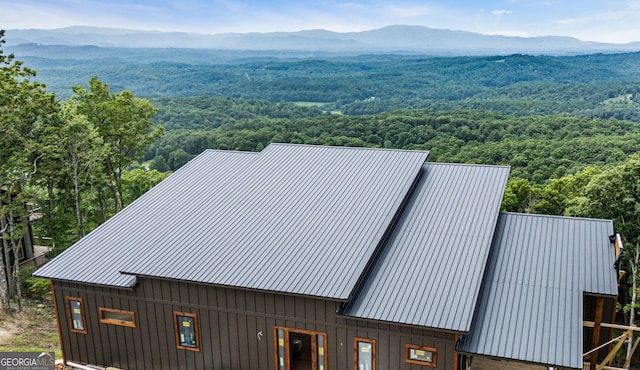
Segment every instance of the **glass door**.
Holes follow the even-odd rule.
[[[326,333],[317,332],[279,327],[274,328],[276,343],[276,370],[326,370],[327,365],[326,348]]]

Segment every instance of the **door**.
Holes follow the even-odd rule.
[[[313,356],[314,351],[311,334],[295,332],[289,332],[288,342],[289,340],[289,358],[290,370],[314,370],[316,369]]]
[[[327,365],[326,346],[326,333],[317,332],[279,327],[275,327],[274,332],[276,340],[275,346],[276,354],[276,370],[326,370]]]

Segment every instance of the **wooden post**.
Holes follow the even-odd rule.
[[[616,317],[617,311],[616,309],[618,301],[617,297],[613,300],[612,315],[611,323],[615,323],[616,321]],[[610,334],[609,340],[612,340],[614,336],[614,332],[613,328],[609,328]],[[608,345],[608,352],[611,352],[613,344]]]
[[[459,357],[458,353],[454,351],[454,360],[453,365],[454,370],[459,370]],[[455,334],[454,341],[456,347],[458,342],[459,338],[459,334]]]
[[[591,348],[595,348],[599,345],[600,339],[600,332],[602,320],[604,301],[604,297],[597,297],[596,301],[595,324],[593,328],[592,340],[591,344]],[[590,370],[596,370],[596,367],[598,359],[598,355],[599,351],[596,351],[591,354],[590,361]]]

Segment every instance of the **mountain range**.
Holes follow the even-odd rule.
[[[526,38],[497,35],[486,35],[472,32],[430,28],[422,26],[396,25],[368,31],[339,33],[325,30],[309,30],[293,32],[203,34],[176,32],[147,31],[79,26],[47,30],[43,29],[6,30],[6,40],[8,46],[32,43],[43,45],[62,45],[77,46],[92,45],[102,47],[212,49],[233,50],[254,50],[258,51],[281,50],[313,52],[350,53],[419,53],[423,54],[488,55],[521,53],[536,54],[566,54],[627,52],[640,51],[640,42],[624,44],[613,44],[581,41],[577,38],[552,36]]]

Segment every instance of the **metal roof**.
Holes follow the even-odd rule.
[[[605,295],[617,296],[617,286],[613,246],[609,239],[613,232],[613,223],[608,220],[573,218],[523,214],[505,213],[500,216],[480,300],[470,333],[460,339],[457,350],[463,352],[571,368],[582,368],[583,332],[583,292]]]
[[[340,313],[348,316],[464,332],[469,330],[487,260],[505,186],[509,172],[509,167],[429,163],[423,166],[423,175],[413,195],[388,242],[359,291]]]
[[[133,287],[137,281],[134,276],[120,274],[120,269],[130,259],[144,259],[150,262],[162,257],[154,253],[158,250],[157,245],[146,243],[145,240],[156,240],[159,235],[170,230],[179,234],[178,230],[171,230],[172,218],[184,214],[201,214],[202,199],[223,187],[239,175],[257,153],[215,150],[207,150],[189,162],[173,174],[147,192],[138,199],[35,272],[35,276],[60,280],[75,281],[92,284],[121,287]]]
[[[199,157],[97,229],[39,271],[38,276],[98,284],[129,287],[136,283],[134,276],[147,276],[340,299],[347,299],[415,181],[428,152],[280,144],[271,144],[260,153],[252,155],[228,153],[221,160],[219,152],[208,152]]]

